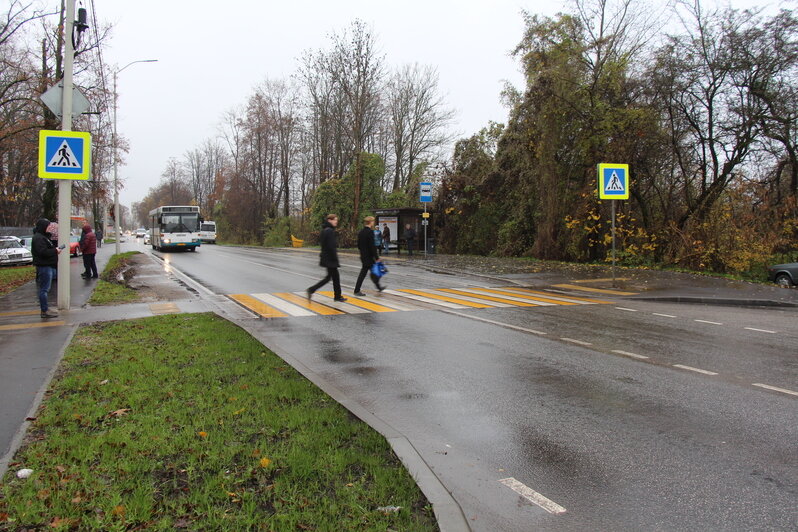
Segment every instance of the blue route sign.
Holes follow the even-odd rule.
[[[79,180],[86,180],[90,179],[91,155],[91,135],[87,132],[62,131],[54,130],[41,130],[39,137],[39,157],[38,174],[40,178]]]
[[[603,163],[598,165],[598,187],[599,199],[629,199],[629,164],[619,164]]]
[[[424,203],[428,203],[432,202],[432,183],[428,182],[421,182],[420,185],[420,202]]]

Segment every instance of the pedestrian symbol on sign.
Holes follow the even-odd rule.
[[[621,182],[616,171],[613,171],[610,178],[610,181],[606,188],[607,191],[623,191],[624,187]]]
[[[80,168],[77,158],[66,140],[63,140],[61,145],[46,166],[53,167],[59,167]]]

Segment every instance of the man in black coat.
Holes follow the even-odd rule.
[[[411,226],[410,224],[406,224],[405,229],[403,236],[405,240],[407,249],[409,255],[413,255],[413,250],[415,246],[416,232]]]
[[[323,222],[320,238],[321,249],[320,260],[320,266],[327,268],[327,275],[318,283],[307,289],[307,298],[310,299],[313,293],[332,279],[334,290],[334,297],[335,301],[346,301],[341,292],[340,278],[338,270],[340,265],[338,260],[337,251],[337,234],[335,229],[338,222],[338,218],[336,214],[328,214],[324,223]]]
[[[371,272],[371,268],[375,263],[380,261],[379,256],[374,237],[374,227],[375,219],[371,216],[364,217],[364,226],[358,234],[357,242],[362,266],[355,285],[354,294],[358,296],[365,296],[366,294],[361,291],[361,287],[367,273],[379,291],[383,291],[384,287],[380,286],[379,277],[375,275]]]
[[[64,246],[57,248],[50,239],[51,235],[46,231],[51,222],[45,218],[37,221],[32,239],[31,248],[33,259],[33,264],[36,268],[36,278],[38,285],[38,295],[41,313],[41,318],[53,318],[58,316],[57,312],[49,309],[48,294],[57,270],[58,256]]]

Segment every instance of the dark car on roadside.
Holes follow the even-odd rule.
[[[797,262],[768,266],[768,279],[780,286],[787,287],[798,285],[798,262]]]

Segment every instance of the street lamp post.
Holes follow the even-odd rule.
[[[146,60],[136,60],[115,71],[113,81],[114,100],[113,115],[113,134],[114,170],[114,221],[115,243],[115,253],[120,254],[120,215],[118,183],[118,167],[117,144],[117,103],[118,99],[117,90],[117,77],[119,73],[134,64],[148,62],[157,62],[157,59],[150,59]]]

